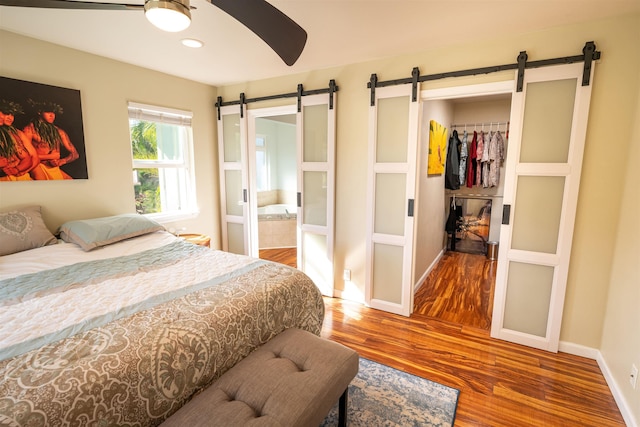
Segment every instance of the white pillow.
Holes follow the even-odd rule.
[[[66,242],[78,244],[83,250],[87,251],[123,240],[161,230],[165,230],[164,226],[142,215],[136,214],[124,214],[120,215],[91,219],[70,221],[65,223],[59,228],[60,238]]]

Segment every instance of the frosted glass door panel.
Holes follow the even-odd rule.
[[[228,251],[232,253],[241,254],[245,254],[244,239],[244,225],[240,223],[234,223],[228,222],[227,225],[228,247]]]
[[[542,337],[546,336],[547,323],[549,315],[549,311],[554,272],[554,267],[516,262],[510,262],[507,286],[506,305],[504,319],[504,327],[509,329]]]
[[[374,299],[400,304],[402,301],[402,288],[400,285],[403,280],[403,247],[399,246],[393,246],[378,243],[374,244],[373,263],[373,280],[372,295]]]
[[[380,99],[378,101],[376,160],[377,163],[403,163],[407,161],[408,139],[409,101],[408,97],[399,97]]]
[[[528,83],[527,88],[520,157],[520,163],[567,163],[576,91],[576,79],[571,79],[546,82]]]
[[[225,173],[226,212],[229,215],[243,216],[244,211],[243,206],[242,172],[239,170],[226,170]]]
[[[376,174],[375,201],[375,214],[374,233],[403,236],[405,231],[406,195],[406,174],[393,173],[395,174],[385,173],[387,174]]]
[[[308,172],[304,172],[303,187],[304,202],[303,206],[304,224],[318,225],[323,226],[327,226],[327,176],[326,172]]]
[[[565,177],[553,177],[519,176],[517,182],[516,201],[513,225],[512,248],[522,250],[555,254],[557,250],[561,213],[563,205],[563,198]]]
[[[224,141],[224,162],[241,162],[241,148],[240,125],[240,114],[230,114],[222,116]]]
[[[321,104],[304,107],[304,128],[303,151],[303,162],[327,162],[328,128],[328,110],[326,105]]]
[[[308,232],[302,232],[302,238],[305,251],[305,256],[303,262],[303,271],[317,284],[322,284],[331,283],[333,280],[332,274],[333,274],[332,262],[327,257],[327,236]]]

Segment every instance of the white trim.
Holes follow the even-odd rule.
[[[627,401],[624,396],[619,385],[615,379],[604,358],[598,350],[596,360],[600,368],[610,390],[625,422],[628,427],[639,427],[639,422],[635,417],[631,408],[632,403]]]
[[[628,427],[638,427],[638,420],[636,420],[631,409],[631,403],[626,400],[622,392],[620,386],[613,375],[605,359],[602,354],[598,349],[584,346],[574,343],[561,341],[559,344],[559,351],[569,354],[586,358],[596,361],[599,367],[625,422]]]
[[[514,90],[514,80],[510,79],[505,81],[473,85],[457,86],[435,89],[429,89],[421,91],[421,101],[444,99],[453,99],[480,96],[486,96],[502,94],[511,94]]]
[[[283,106],[254,109],[246,109],[244,114],[247,121],[247,161],[248,167],[247,180],[248,195],[247,218],[249,233],[248,246],[249,248],[248,255],[259,258],[259,249],[258,208],[256,181],[256,158],[255,139],[257,134],[256,129],[256,119],[260,118],[285,115],[296,115],[296,106],[292,104]],[[300,218],[300,212],[297,212],[297,217]],[[299,127],[299,123],[295,126]]]
[[[434,260],[433,261],[428,267],[425,272],[414,284],[413,290],[414,294],[418,291],[425,282],[428,276],[433,269],[438,263],[444,254],[444,250],[441,250]]]

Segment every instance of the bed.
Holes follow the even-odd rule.
[[[285,329],[297,327],[319,335],[324,314],[322,295],[312,281],[300,271],[283,265],[193,245],[159,228],[113,240],[109,233],[94,247],[83,247],[86,230],[61,228],[63,240],[53,238],[42,246],[0,255],[0,425],[31,426],[79,425],[155,426],[159,424],[200,391],[259,346]],[[3,248],[8,246],[2,231],[16,233],[20,220],[0,215],[0,236]],[[94,235],[88,245],[97,243]]]

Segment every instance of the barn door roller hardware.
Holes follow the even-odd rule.
[[[299,113],[301,110],[301,97],[304,96],[328,93],[330,97],[329,102],[329,109],[334,109],[334,93],[338,91],[339,89],[334,79],[331,79],[327,88],[311,90],[304,90],[302,84],[298,84],[296,92],[286,93],[266,96],[253,98],[246,98],[244,93],[241,93],[238,100],[228,101],[223,101],[222,97],[217,97],[217,101],[215,104],[217,111],[217,117],[219,121],[221,117],[220,107],[231,105],[240,105],[241,118],[243,114],[244,105],[250,103],[276,99],[291,98],[297,98],[298,108]]]
[[[518,70],[518,74],[516,90],[519,92],[523,90],[524,75],[525,69],[546,66],[584,62],[584,68],[582,85],[587,87],[590,83],[590,77],[592,62],[601,58],[601,52],[596,50],[596,46],[593,40],[585,43],[582,55],[579,55],[535,61],[528,61],[528,56],[526,51],[521,51],[518,56],[516,63],[485,67],[420,76],[417,77],[413,75],[418,68],[416,67],[412,69],[412,77],[385,81],[379,81],[377,74],[372,74],[367,86],[371,91],[371,96],[370,105],[375,106],[375,88],[404,84],[412,84],[416,88],[418,82],[432,81],[446,78],[470,76],[482,74],[486,74],[508,70]],[[414,102],[417,98],[417,95],[412,95]],[[418,91],[414,89],[414,93]]]

